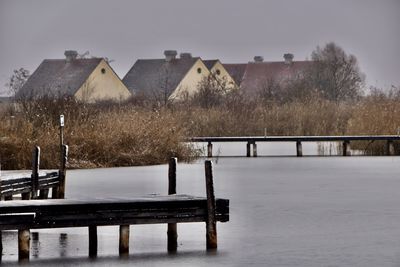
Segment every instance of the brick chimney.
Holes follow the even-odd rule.
[[[259,63],[263,62],[263,57],[261,56],[254,56],[254,61],[255,63]]]
[[[77,51],[73,50],[66,50],[64,54],[66,58],[66,61],[69,62],[70,62],[76,59],[78,54]]]
[[[290,53],[287,53],[283,55],[285,64],[290,65],[291,65],[293,61],[294,55]]]
[[[168,63],[169,62],[172,60],[176,58],[177,52],[176,50],[166,50],[164,51],[165,59]]]
[[[180,58],[183,59],[188,59],[192,58],[192,57],[191,53],[184,52],[186,53],[180,53]]]

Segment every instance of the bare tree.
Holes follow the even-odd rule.
[[[364,76],[360,71],[355,55],[347,55],[344,50],[333,42],[330,42],[322,48],[318,46],[311,54],[311,58],[313,62],[308,72],[306,79],[308,79],[311,87],[315,88],[322,96],[330,100],[338,101],[356,99],[361,96],[364,84]]]
[[[13,95],[15,98],[16,93],[20,90],[27,80],[29,78],[30,74],[29,70],[23,69],[25,68],[21,68],[13,71],[13,73],[10,77],[8,83],[6,83],[6,87],[8,88],[9,93]]]
[[[198,85],[196,93],[192,97],[192,101],[197,104],[204,108],[209,108],[220,105],[223,100],[225,95],[231,90],[227,89],[226,80],[220,79],[216,77],[212,72],[210,74],[203,78]]]

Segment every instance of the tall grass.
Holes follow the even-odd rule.
[[[237,136],[272,135],[353,135],[396,134],[400,123],[400,102],[390,97],[374,97],[370,96],[355,102],[335,102],[317,97],[312,97],[284,103],[278,103],[249,100],[240,97],[225,99],[221,104],[208,108],[203,108],[193,103],[182,103],[162,108],[152,106],[140,107],[131,103],[119,104],[86,105],[69,99],[58,102],[49,99],[39,102],[21,104],[19,113],[6,109],[0,113],[0,158],[3,169],[19,169],[30,168],[32,147],[39,145],[42,149],[42,168],[54,168],[58,167],[59,140],[58,117],[62,112],[66,117],[65,141],[70,147],[69,165],[74,168],[144,165],[164,163],[172,156],[177,156],[180,160],[189,161],[199,156],[201,152],[183,141],[190,136]],[[363,150],[368,154],[385,154],[385,143],[377,143],[355,142],[351,147]],[[399,144],[395,144],[396,153],[400,150]]]

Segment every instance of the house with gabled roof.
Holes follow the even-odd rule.
[[[81,101],[92,103],[97,101],[108,100],[125,100],[132,95],[118,76],[104,58],[78,58],[78,52],[69,50],[65,52],[66,59],[45,59],[33,73],[22,87],[17,93],[16,98],[23,98],[54,97],[72,96]]]
[[[203,60],[204,64],[206,65],[208,69],[218,81],[226,87],[226,89],[237,89],[239,86],[233,78],[225,68],[223,64],[217,59],[213,59],[215,60]]]
[[[284,55],[284,61],[265,62],[262,56],[255,56],[253,61],[246,64],[222,64],[225,68],[239,85],[241,90],[246,93],[253,95],[267,85],[272,82],[283,85],[290,80],[298,78],[311,67],[313,61],[293,61],[294,55],[292,54],[288,53]]]
[[[194,57],[189,53],[181,53],[179,59],[177,56],[177,51],[173,50],[164,51],[165,58],[159,59],[138,59],[122,80],[131,93],[135,95],[144,95],[165,103],[169,100],[181,100],[193,95],[198,89],[198,84],[211,73],[207,67],[199,57]]]

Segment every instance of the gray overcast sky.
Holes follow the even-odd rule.
[[[315,47],[333,41],[358,58],[361,69],[367,76],[367,84],[387,87],[400,84],[400,0],[249,0],[245,1],[225,0],[159,0],[83,0],[0,0],[0,91],[14,69],[21,67],[34,71],[44,58],[63,58],[64,49],[72,49],[81,52],[90,51],[91,55],[107,57],[116,61],[111,64],[122,78],[138,58],[160,58],[165,49],[175,49],[179,52],[189,52],[204,59],[217,58],[226,63],[237,63],[251,61],[254,55],[262,55],[266,61],[282,60],[282,55],[286,52],[293,52],[297,61],[308,58]]]

